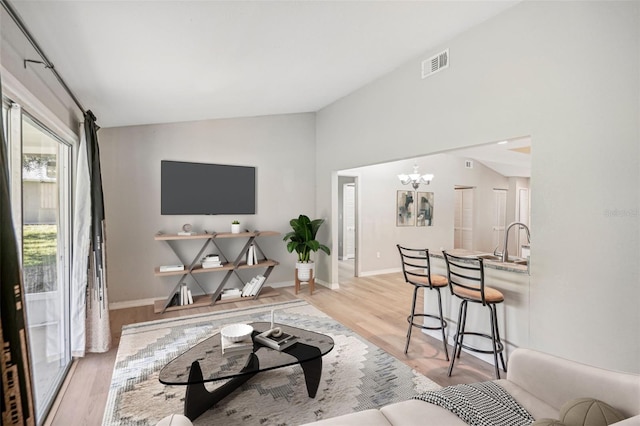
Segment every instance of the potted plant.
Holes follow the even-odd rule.
[[[316,252],[320,249],[328,255],[330,254],[330,249],[316,240],[316,235],[322,223],[324,223],[324,219],[319,219],[311,220],[305,215],[301,215],[297,218],[291,219],[290,223],[292,230],[285,235],[283,240],[287,242],[287,250],[291,253],[295,251],[298,257],[296,267],[298,270],[298,277],[300,281],[307,281],[311,278],[310,271],[313,267],[313,262],[310,258],[311,252]]]
[[[231,233],[236,234],[240,233],[240,222],[236,220],[235,219],[232,223],[231,228]]]

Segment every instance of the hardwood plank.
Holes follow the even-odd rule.
[[[279,288],[275,296],[175,311],[155,314],[153,305],[110,311],[110,318],[113,341],[113,349],[104,354],[91,354],[78,360],[76,365],[48,420],[50,425],[101,425],[122,328],[124,325],[166,318],[170,318],[298,299],[305,300],[371,342],[437,383],[443,386],[489,380],[493,379],[493,366],[467,354],[462,355],[456,366],[452,377],[447,376],[448,363],[445,359],[441,342],[414,329],[408,354],[403,354],[408,324],[407,319],[412,297],[413,287],[405,283],[400,272],[368,277],[341,277],[339,290],[333,290],[317,285],[313,295],[309,295],[306,287],[296,296],[293,287]],[[422,292],[419,292],[417,306],[422,306],[423,300]]]

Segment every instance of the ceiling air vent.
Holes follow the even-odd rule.
[[[447,49],[442,52],[433,56],[430,58],[422,62],[422,77],[423,79],[449,66],[449,49]]]

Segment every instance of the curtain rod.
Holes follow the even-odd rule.
[[[36,51],[38,55],[42,58],[43,62],[26,59],[23,62],[26,69],[26,62],[41,63],[45,65],[45,69],[49,69],[53,74],[81,111],[84,114],[86,110],[62,78],[55,69],[53,65],[46,56],[43,51],[27,29],[18,15],[9,3],[8,0],[0,0],[0,2],[15,23],[32,46]]]

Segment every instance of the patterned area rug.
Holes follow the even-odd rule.
[[[391,403],[406,400],[419,393],[441,388],[436,384],[304,301],[295,301],[130,325],[123,329],[102,425],[154,425],[162,418],[173,413],[182,413],[184,400],[185,386],[165,386],[158,381],[158,373],[166,363],[227,324],[242,322],[269,321],[271,309],[275,309],[277,322],[330,335],[335,341],[335,348],[323,358],[323,369],[321,381],[316,398],[308,398],[301,366],[291,366],[260,373],[196,420],[195,425],[295,425],[382,406]],[[215,382],[206,386],[211,391],[222,383]]]

